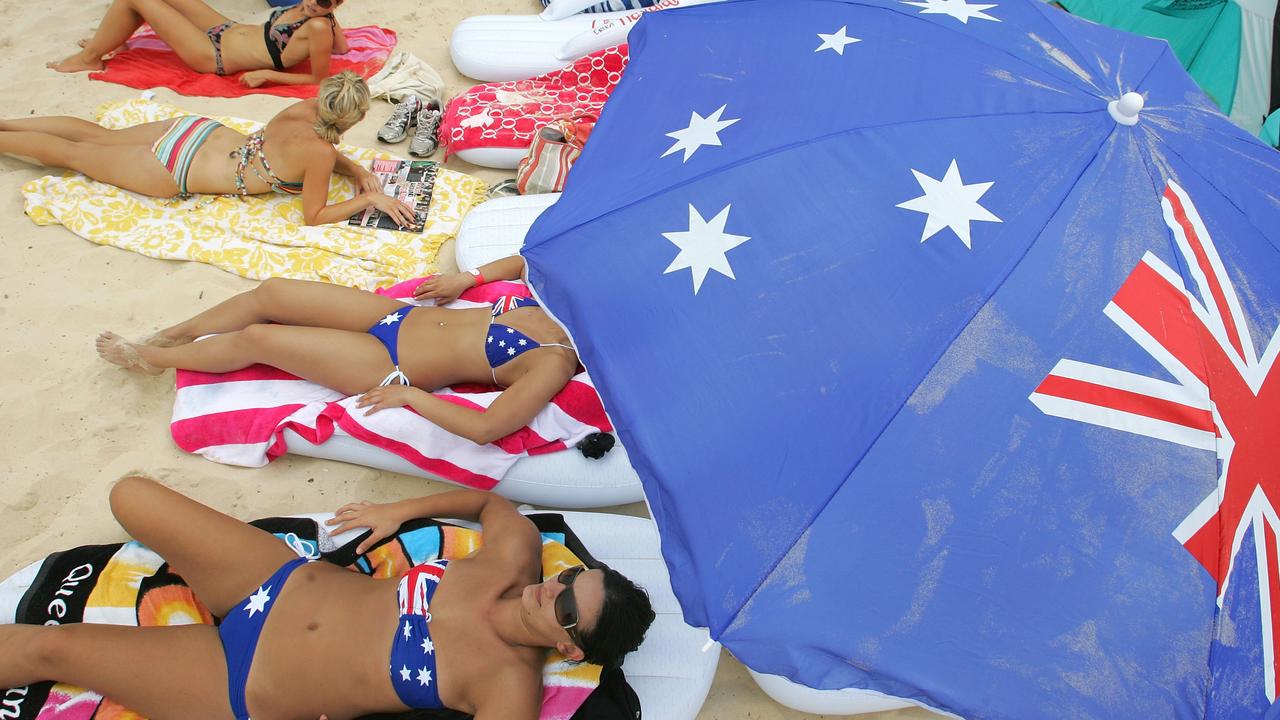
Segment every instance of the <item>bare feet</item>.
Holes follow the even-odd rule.
[[[85,58],[83,51],[66,58],[59,62],[49,62],[45,66],[58,72],[69,73],[87,71],[102,70],[105,66],[102,59]]]
[[[136,346],[113,332],[105,331],[98,336],[95,344],[99,355],[105,360],[129,370],[157,376],[162,373],[163,369],[154,367],[141,358]]]

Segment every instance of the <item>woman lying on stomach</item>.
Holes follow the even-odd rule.
[[[344,54],[349,50],[346,39],[333,13],[344,0],[304,0],[293,6],[274,10],[264,25],[235,23],[201,0],[113,0],[98,28],[91,37],[80,42],[82,50],[60,61],[47,63],[47,67],[64,73],[103,69],[105,60],[117,52],[142,24],[149,24],[160,38],[171,47],[181,60],[197,72],[223,75],[248,70],[241,78],[241,84],[254,88],[268,82],[282,84],[318,84],[329,75],[331,53]],[[309,73],[289,73],[287,69],[306,60],[311,60]]]
[[[166,367],[224,374],[257,363],[267,364],[349,395],[364,393],[358,404],[369,412],[406,405],[445,430],[483,445],[501,438],[528,424],[577,372],[578,358],[565,333],[533,300],[505,296],[489,307],[461,309],[411,305],[369,292],[324,283],[270,278],[253,290],[234,297],[186,321],[160,331],[140,343],[130,343],[113,332],[104,332],[97,340],[97,350],[104,359],[128,369],[159,375]],[[448,303],[469,287],[485,281],[519,279],[524,271],[524,259],[515,255],[484,265],[472,273],[449,273],[432,277],[417,287],[416,298]],[[463,383],[491,383],[505,388],[487,409],[478,410],[460,406],[429,394],[432,390]],[[196,338],[212,334],[217,336],[193,343]]]
[[[200,193],[245,195],[272,192],[301,196],[305,223],[312,225],[340,222],[372,206],[388,214],[404,227],[415,224],[414,208],[384,194],[375,175],[344,157],[335,147],[342,134],[362,119],[369,106],[369,90],[363,79],[347,70],[322,82],[316,99],[298,102],[277,114],[263,129],[247,136],[212,120],[195,115],[112,130],[81,119],[69,117],[40,117],[0,121],[0,152],[32,158],[47,166],[68,168],[97,180],[148,196],[164,198]],[[356,198],[328,205],[329,180],[334,172],[352,177],[358,189]]]
[[[227,516],[145,478],[129,477],[117,482],[110,494],[111,511],[131,536],[164,557],[222,624],[140,628],[93,624],[50,626],[0,624],[0,689],[52,679],[91,689],[152,720],[175,718],[209,720],[346,719],[372,714],[445,707],[471,714],[478,720],[536,719],[539,715],[545,650],[554,648],[567,658],[614,666],[639,645],[654,615],[646,593],[613,569],[576,566],[542,582],[541,537],[533,525],[500,496],[464,490],[382,505],[363,502],[345,505],[330,522],[332,534],[367,526],[372,532],[358,550],[367,550],[411,518],[430,516],[478,520],[485,538],[482,548],[463,560],[425,562],[398,579],[374,579],[325,562],[307,562],[273,535]]]

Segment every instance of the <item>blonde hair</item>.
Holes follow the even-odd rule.
[[[363,118],[369,106],[370,92],[366,82],[357,74],[348,70],[327,78],[320,84],[317,97],[318,109],[314,130],[322,139],[335,144],[339,142],[342,133],[353,126]]]

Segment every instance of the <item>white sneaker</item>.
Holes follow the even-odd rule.
[[[422,105],[421,99],[415,95],[410,95],[398,104],[382,128],[378,131],[377,136],[380,141],[391,143],[396,143],[404,140]]]
[[[442,113],[438,102],[433,100],[420,105],[415,121],[416,125],[416,130],[409,144],[409,154],[418,157],[425,157],[434,153],[438,146],[437,134],[442,120]]]

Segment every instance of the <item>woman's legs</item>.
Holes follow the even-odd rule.
[[[217,21],[201,27],[196,24],[198,18],[189,18],[165,0],[114,0],[93,37],[84,45],[83,49],[59,62],[50,62],[47,67],[63,72],[74,72],[103,69],[102,56],[123,44],[144,22],[150,24],[163,41],[169,44],[184,62],[199,72],[214,72],[213,48],[204,30],[219,23]]]
[[[104,145],[143,145],[150,147],[174,123],[173,119],[145,123],[121,129],[109,129],[90,121],[70,116],[45,116],[8,120],[0,120],[0,132],[27,131],[52,135],[74,142],[85,142]]]
[[[143,628],[90,624],[75,624],[59,626],[0,625],[0,688],[19,687],[38,681],[53,680],[89,688],[152,720],[171,718],[197,718],[203,720],[229,720],[232,716],[228,699],[226,662],[216,628],[206,625]]]
[[[170,197],[180,192],[177,183],[145,144],[104,144],[74,141],[46,132],[20,130],[16,131],[0,131],[0,153],[33,158],[43,165],[66,168],[80,172],[96,180],[153,197]]]
[[[223,616],[284,564],[298,556],[289,547],[271,534],[217,511],[147,478],[133,476],[120,479],[110,491],[111,511],[129,535],[162,556],[188,584],[197,597],[214,615]]]

